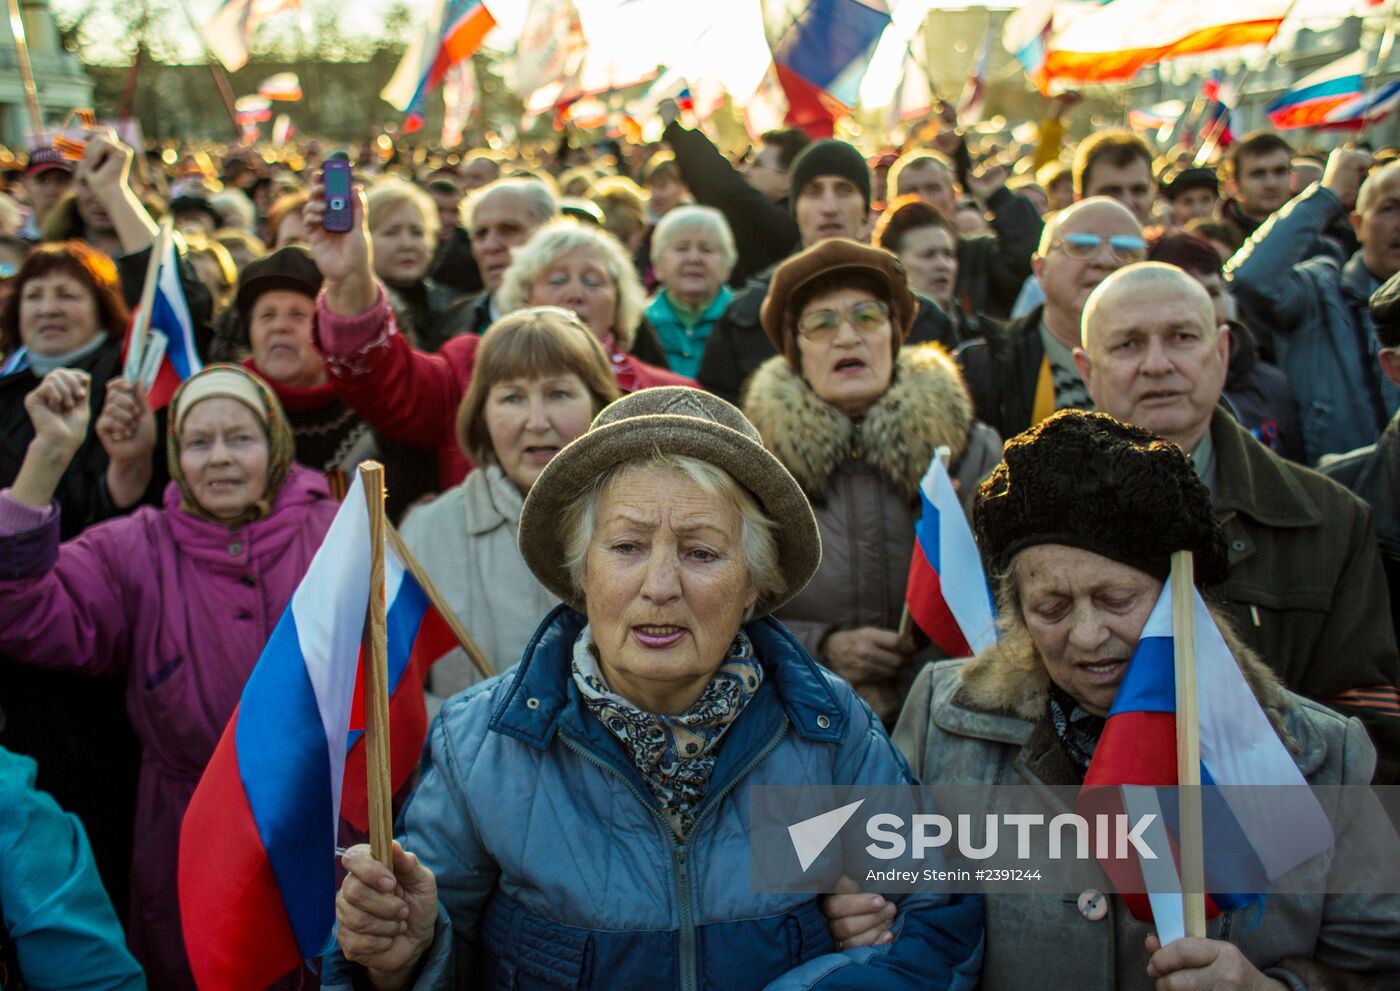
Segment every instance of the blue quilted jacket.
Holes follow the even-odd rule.
[[[686,843],[676,840],[646,785],[613,736],[584,708],[570,676],[571,647],[586,621],[581,614],[560,606],[541,625],[517,667],[448,701],[433,724],[419,786],[402,812],[398,838],[435,873],[441,902],[437,930],[414,988],[449,988],[464,976],[469,987],[498,989],[590,988],[695,991],[819,988],[972,988],[982,954],[982,898],[906,895],[900,902],[893,945],[836,952],[817,900],[810,895],[753,893],[749,885],[748,790],[753,785],[901,784],[914,781],[906,764],[871,711],[844,682],[817,666],[779,622],[764,618],[746,626],[766,679],[724,738],[711,782]],[[354,969],[333,956],[322,978],[328,989],[356,987]]]

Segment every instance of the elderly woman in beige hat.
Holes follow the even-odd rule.
[[[960,484],[965,503],[1000,458],[1000,437],[975,418],[970,395],[951,356],[937,343],[903,346],[915,318],[917,302],[898,259],[889,252],[844,239],[828,239],[791,257],[777,269],[760,313],[763,327],[779,354],[760,367],[747,386],[742,407],[768,447],[798,481],[814,507],[824,550],[822,564],[810,584],[776,613],[815,658],[850,682],[888,724],[892,724],[921,660],[934,655],[925,647],[916,661],[914,644],[898,635],[919,502],[918,485],[940,446],[949,449],[949,471]]]
[[[818,566],[821,540],[804,494],[734,407],[695,389],[657,387],[609,405],[585,434],[551,459],[531,488],[520,521],[520,548],[533,573],[565,603],[545,619],[516,669],[448,701],[434,724],[420,784],[402,812],[392,871],[353,847],[337,903],[339,950],[326,964],[324,987],[445,988],[466,976],[478,987],[734,988],[835,986],[952,988],[973,983],[980,954],[980,898],[906,896],[898,930],[875,946],[836,946],[814,896],[751,891],[747,827],[751,788],[764,785],[903,784],[913,780],[879,724],[846,684],[824,672],[769,614],[801,590]]]

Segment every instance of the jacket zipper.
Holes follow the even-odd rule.
[[[694,991],[698,988],[692,884],[687,845],[676,840],[675,833],[666,817],[615,767],[593,754],[567,734],[560,732],[560,738],[568,748],[595,766],[619,778],[628,789],[658,821],[669,843],[673,873],[679,905],[680,974],[682,991]],[[787,730],[788,719],[785,713],[776,732],[764,747],[723,789],[707,798],[704,807],[692,823],[692,836],[710,809],[716,806],[746,776],[779,745]]]

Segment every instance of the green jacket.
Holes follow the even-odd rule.
[[[1388,594],[1369,508],[1349,491],[1314,471],[1283,460],[1252,438],[1224,409],[1216,409],[1210,427],[1217,472],[1213,504],[1226,536],[1230,567],[1229,580],[1212,590],[1212,598],[1226,610],[1243,640],[1277,671],[1287,688],[1363,720],[1378,750],[1378,783],[1400,781],[1400,720],[1367,703],[1367,689],[1400,685],[1400,661],[1389,611]]]

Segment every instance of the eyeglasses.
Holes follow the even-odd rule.
[[[1129,262],[1142,260],[1146,252],[1146,242],[1142,237],[1127,235],[1116,235],[1108,237],[1087,232],[1073,232],[1064,235],[1056,246],[1062,248],[1069,257],[1082,260],[1095,256],[1106,242],[1109,247],[1110,255],[1119,262]]]
[[[800,318],[797,324],[798,334],[815,343],[826,343],[834,338],[842,322],[846,322],[861,336],[868,336],[887,326],[889,322],[889,307],[881,301],[866,300],[854,304],[842,311],[834,309],[822,309],[809,312]]]

